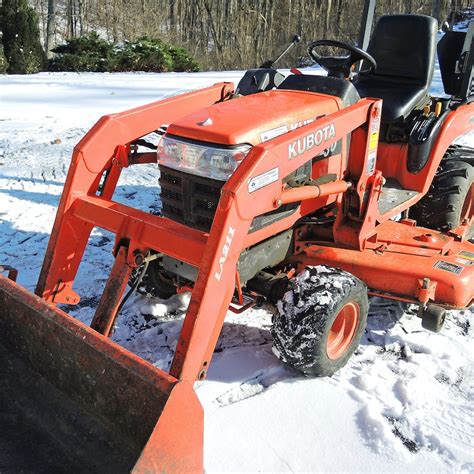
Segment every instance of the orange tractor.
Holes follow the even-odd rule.
[[[23,437],[31,424],[32,451],[25,461],[20,434],[0,443],[0,453],[8,453],[6,469],[55,462],[75,470],[154,472],[202,471],[203,413],[192,384],[205,378],[227,311],[241,312],[265,299],[277,307],[272,330],[274,353],[286,364],[307,375],[331,375],[348,361],[365,330],[369,294],[417,304],[423,327],[435,331],[441,330],[447,308],[468,308],[474,299],[474,245],[469,242],[473,218],[473,149],[453,143],[474,128],[472,33],[447,32],[437,48],[447,99],[429,97],[435,62],[437,21],[422,15],[383,16],[377,23],[367,52],[346,43],[324,40],[312,42],[308,53],[329,73],[326,77],[295,72],[285,78],[268,63],[246,73],[236,88],[225,82],[101,119],[76,147],[34,297],[7,278],[0,278],[0,349],[8,363],[0,372],[1,401],[12,408],[0,414],[0,423],[15,420]],[[162,297],[185,291],[192,293],[169,375],[109,341],[129,283],[132,289]],[[56,307],[60,304],[76,305],[81,299],[72,286],[93,226],[115,233],[115,262],[89,329]],[[123,167],[158,162],[162,215],[154,215],[113,201],[113,195]],[[344,56],[323,55],[322,47],[344,49]],[[151,144],[149,134],[159,130],[159,143]],[[29,407],[32,400],[42,407],[33,414]],[[359,74],[354,74],[354,63],[364,61]],[[59,422],[53,414],[64,414]]]

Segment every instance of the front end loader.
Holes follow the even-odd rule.
[[[11,389],[6,396],[6,419],[17,419],[25,431],[33,416],[31,439],[52,440],[62,447],[53,454],[79,470],[126,472],[189,472],[202,470],[203,412],[192,387],[195,381],[205,379],[227,311],[241,312],[265,300],[277,307],[272,330],[274,353],[287,365],[308,376],[330,376],[347,362],[364,332],[370,294],[417,304],[424,328],[441,331],[447,308],[467,308],[474,302],[474,246],[469,240],[473,222],[473,149],[454,144],[459,137],[474,130],[472,71],[472,47],[457,38],[447,45],[459,61],[440,64],[451,83],[450,100],[431,97],[428,91],[433,74],[437,27],[435,19],[421,15],[393,15],[380,18],[367,52],[345,43],[322,39],[311,44],[308,53],[329,73],[327,77],[302,74],[297,70],[285,78],[269,64],[247,72],[237,86],[224,82],[101,119],[76,146],[34,297],[6,277],[0,277],[0,347],[8,362],[0,383]],[[157,369],[109,341],[128,288],[163,298],[187,290],[191,296],[169,373]],[[92,229],[96,226],[115,234],[114,263],[89,329],[57,308],[58,304],[76,305],[81,298],[72,287]],[[152,214],[112,200],[122,169],[145,163],[158,163],[161,214]],[[12,452],[11,463],[22,462],[20,438],[0,445],[0,452]],[[26,385],[44,409],[33,415],[20,395]],[[343,48],[345,56],[323,55],[322,47]],[[470,73],[471,87],[463,91],[460,85]],[[54,419],[57,412],[65,412],[66,424]],[[353,64],[364,61],[360,72],[354,76]],[[12,374],[23,373],[22,366],[28,366],[18,384]],[[34,455],[46,455],[48,446]]]
[[[26,291],[7,277],[0,276],[0,352],[2,360],[0,367],[0,472],[5,473],[32,472],[73,472],[122,473],[133,471],[139,473],[160,472],[156,459],[170,472],[197,472],[202,468],[203,412],[190,383],[179,383],[175,378],[163,372],[36,296]]]

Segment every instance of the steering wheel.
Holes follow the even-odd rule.
[[[353,65],[359,61],[364,60],[368,62],[369,68],[363,72],[368,72],[376,69],[377,65],[375,60],[370,54],[359,48],[348,43],[332,40],[323,39],[312,42],[309,47],[308,52],[312,59],[321,66],[328,72],[328,76],[346,79],[350,77],[352,68]],[[351,54],[344,56],[322,56],[314,49],[322,46],[333,46],[347,51]]]

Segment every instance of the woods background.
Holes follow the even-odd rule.
[[[306,56],[306,44],[313,39],[329,38],[355,42],[358,35],[364,0],[104,0],[34,0],[29,2],[39,15],[42,39],[46,52],[65,39],[80,36],[95,30],[104,38],[116,42],[135,39],[142,36],[157,37],[186,48],[198,61],[203,69],[242,69],[254,66],[271,57],[297,33],[301,34],[303,41],[278,66],[295,65],[297,57]],[[471,0],[377,0],[376,16],[392,13],[422,13],[437,16],[440,21],[446,20],[450,12],[469,7]]]

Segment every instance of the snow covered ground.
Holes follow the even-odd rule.
[[[285,368],[272,354],[270,333],[271,313],[266,309],[250,310],[241,315],[228,314],[206,382],[197,385],[197,392],[205,410],[205,467],[208,472],[237,471],[347,471],[474,472],[474,420],[472,410],[474,391],[474,357],[472,311],[451,311],[442,334],[426,333],[412,310],[401,305],[374,299],[365,336],[359,349],[347,366],[332,378],[307,379]],[[42,74],[31,76],[0,76],[0,263],[15,265],[20,271],[20,283],[32,290],[36,283],[68,167],[73,146],[101,115],[133,107],[184,91],[222,81],[238,81],[241,71],[219,73],[173,74]],[[168,368],[182,322],[186,299],[166,303],[135,296],[127,304],[120,316],[114,340],[161,368]],[[111,266],[112,235],[97,228],[93,233],[75,288],[84,298],[70,313],[88,324]],[[158,178],[156,166],[146,165],[126,170],[117,189],[116,199],[149,211],[157,208]],[[442,91],[438,73],[433,86],[436,92]],[[464,140],[474,144],[472,136]]]

